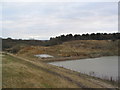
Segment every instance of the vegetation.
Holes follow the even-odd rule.
[[[104,56],[119,55],[118,51],[119,51],[120,47],[119,43],[120,37],[120,33],[106,34],[96,33],[98,34],[92,34],[74,35],[70,34],[66,35],[62,35],[54,38],[50,38],[50,40],[43,41],[39,40],[31,40],[13,39],[9,38],[5,39],[2,39],[3,51],[7,51],[7,55],[5,52],[2,56],[3,58],[2,57],[3,66],[2,64],[3,70],[3,82],[2,87],[5,88],[111,88],[118,87],[105,80],[103,80],[86,75],[73,71],[59,67],[50,65],[45,62],[47,62],[64,60],[86,58],[90,58]],[[37,55],[35,54],[49,54],[53,56],[55,57],[53,58],[38,58],[33,55]],[[14,54],[9,54],[12,53]]]
[[[4,39],[2,39],[2,46],[3,50],[7,50],[6,49],[8,50],[16,45],[19,46],[29,45],[38,46],[50,46],[62,44],[63,42],[75,40],[112,40],[114,41],[120,39],[120,33],[111,33],[113,34],[109,33],[110,34],[104,33],[95,33],[97,34],[93,33],[91,34],[81,34],[83,35],[76,34],[74,35],[70,34],[58,36],[54,38],[51,37],[50,40],[43,40],[45,41],[39,40],[29,40],[15,39],[10,38]]]
[[[105,56],[114,56],[119,54],[118,52],[118,48],[120,48],[120,46],[118,46],[119,40],[114,41],[110,40],[76,40],[72,41],[64,42],[63,44],[46,47],[44,46],[31,46],[23,47],[17,54],[24,57],[28,57],[30,60],[31,58],[35,60],[36,59],[43,61],[55,61],[64,60],[68,60],[72,59],[71,60],[83,58],[91,58]],[[54,58],[37,58],[33,56],[37,54],[48,54],[54,56]]]
[[[120,33],[108,33],[110,34],[104,33],[95,33],[97,34],[94,33],[90,34],[86,33],[88,34],[81,34],[83,35],[77,34],[74,35],[74,36],[71,34],[64,35],[58,36],[54,38],[50,38],[50,42],[53,42],[51,43],[53,44],[50,43],[50,45],[53,45],[59,44],[63,42],[74,40],[115,40],[120,39]]]
[[[3,56],[3,65],[2,74],[3,74],[2,79],[2,88],[115,88],[118,86],[113,85],[106,81],[100,79],[94,78],[90,76],[82,74],[62,68],[50,65],[49,64],[38,61],[31,61],[27,59],[22,58],[11,54],[8,54],[4,53]]]

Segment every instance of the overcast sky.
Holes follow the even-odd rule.
[[[43,2],[31,2],[27,3],[23,2],[16,3],[10,2],[5,2],[4,4],[3,2],[2,13],[2,18],[0,18],[0,23],[2,23],[2,37],[6,37],[28,39],[32,38],[37,39],[46,40],[50,38],[51,37],[53,37],[64,34],[70,34],[70,33],[74,34],[93,33],[101,32],[102,33],[108,33],[117,32],[118,30],[118,3],[116,2],[75,2],[77,3],[71,2],[73,3],[67,2],[68,3],[62,2],[64,3],[47,2],[41,3]]]

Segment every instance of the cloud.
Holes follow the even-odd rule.
[[[52,36],[53,36],[70,33],[74,34],[77,33],[81,34],[83,33],[102,32],[116,32],[118,23],[117,20],[118,19],[117,14],[117,3],[4,3],[3,12],[3,22],[2,20],[3,28],[3,37],[23,38],[29,38],[44,39],[48,39]]]
[[[119,0],[83,0],[85,1],[81,0],[1,0],[1,2],[119,2]]]

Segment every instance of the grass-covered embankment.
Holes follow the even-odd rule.
[[[89,76],[81,74],[77,72],[72,71],[62,68],[54,66],[44,63],[40,61],[33,61],[20,57],[16,56],[12,54],[4,54],[2,61],[3,61],[3,78],[2,87],[5,88],[114,88],[115,86],[109,83],[99,79],[93,78]]]

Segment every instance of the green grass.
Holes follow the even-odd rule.
[[[43,86],[47,88],[51,88],[53,87],[46,83],[42,85],[45,85]]]

